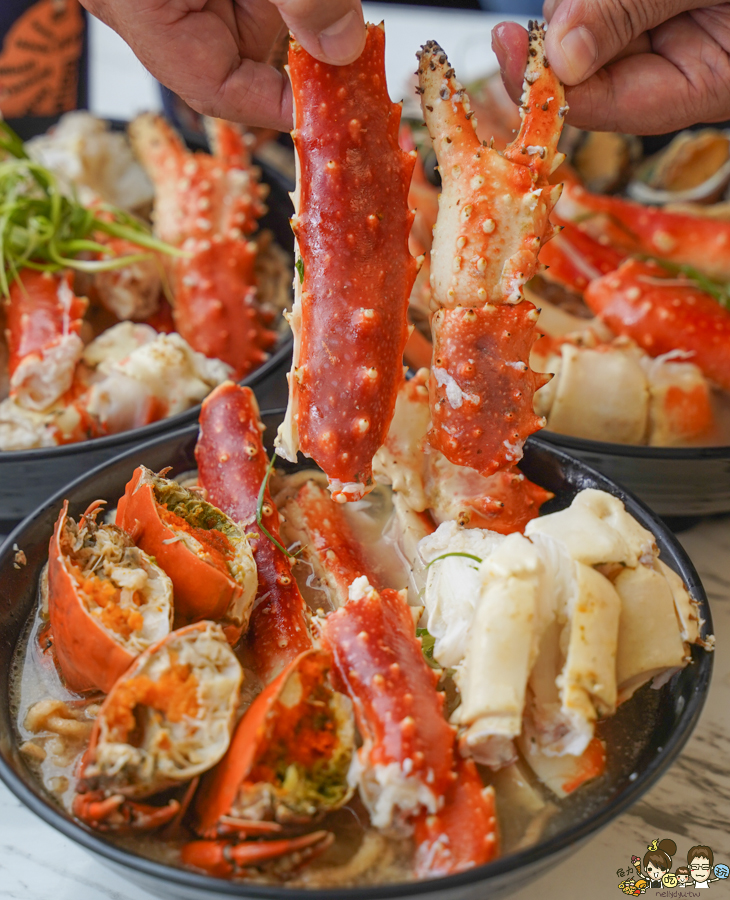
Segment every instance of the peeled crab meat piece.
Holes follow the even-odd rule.
[[[704,644],[701,634],[704,621],[699,614],[699,604],[689,593],[684,583],[678,574],[660,559],[656,559],[654,565],[665,577],[671,590],[677,617],[680,627],[680,632],[682,640],[689,644]],[[714,637],[708,640],[714,641]]]
[[[95,295],[104,307],[122,320],[136,319],[141,320],[147,319],[157,311],[162,290],[163,271],[160,259],[152,254],[122,267],[93,273],[93,287]],[[140,248],[127,240],[113,239],[106,242],[110,258],[133,253],[140,254]]]
[[[107,697],[96,720],[82,774],[94,786],[132,797],[148,796],[174,784],[186,782],[208,770],[221,759],[229,744],[243,672],[220,627],[210,622],[201,622],[176,631],[143,653],[117,682]],[[127,742],[133,730],[135,734],[134,743]]]
[[[629,444],[640,444],[645,442],[649,408],[649,389],[646,377],[634,354],[616,350],[580,348],[566,342],[561,348],[561,365],[554,379],[556,386],[550,388],[553,399],[547,418],[547,427],[554,432],[595,440]]]
[[[662,676],[666,678],[685,664],[685,651],[676,615],[673,596],[667,580],[659,570],[640,565],[634,569],[626,569],[615,578],[614,585],[621,600],[618,649],[616,664],[619,703],[625,701],[645,682]]]
[[[622,501],[604,491],[591,488],[581,491],[573,500],[569,508],[531,520],[525,528],[525,535],[545,534],[563,543],[573,559],[589,566],[614,563],[634,567],[641,562],[651,562],[658,553],[654,536],[626,511]]]
[[[640,363],[647,375],[649,388],[649,445],[654,446],[674,446],[696,438],[709,431],[714,423],[714,417],[710,385],[699,368],[680,352],[676,354],[669,354],[655,358],[641,356]]]
[[[597,738],[592,739],[580,755],[549,756],[545,754],[536,743],[530,740],[529,734],[525,733],[518,740],[522,756],[541,782],[560,798],[566,797],[587,781],[602,775],[606,766],[606,751],[602,742]]]

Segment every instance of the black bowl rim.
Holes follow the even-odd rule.
[[[19,776],[0,753],[0,778],[15,796],[46,823],[93,854],[97,854],[112,864],[164,882],[202,890],[216,895],[256,898],[260,900],[311,900],[316,896],[328,900],[381,900],[430,894],[480,883],[486,884],[524,866],[533,865],[593,835],[627,809],[661,777],[679,754],[691,735],[705,703],[712,671],[714,654],[705,652],[700,659],[699,682],[683,710],[685,726],[671,734],[667,742],[631,784],[587,819],[535,846],[454,875],[428,880],[354,888],[291,888],[214,878],[147,859],[105,841],[95,833],[64,815],[43,796],[42,789],[34,790]],[[688,555],[666,524],[637,497],[582,461],[557,448],[548,441],[532,435],[528,442],[556,457],[562,464],[579,470],[625,503],[630,512],[652,528],[654,534],[674,550],[680,564],[680,574],[693,597],[700,601],[708,633],[712,630],[712,619],[706,592]],[[94,478],[110,465],[163,443],[197,435],[197,424],[158,437],[102,463],[58,491],[17,526],[0,547],[0,560],[7,554],[39,512],[60,502],[81,483]],[[262,411],[262,418],[283,415],[284,409]]]
[[[142,443],[160,433],[179,429],[200,415],[201,402],[174,415],[134,429],[87,440],[49,447],[10,451],[0,451],[0,469],[4,462],[11,463],[30,462],[50,457],[56,458],[103,450],[118,444],[122,453],[127,443]],[[293,346],[293,336],[288,328],[279,333],[276,346],[265,362],[238,383],[245,386],[255,387],[286,359]],[[289,178],[265,160],[254,157],[252,161],[268,178],[278,180],[282,189],[289,193],[294,189],[294,185]],[[185,141],[192,149],[199,150],[208,148],[205,136],[185,130],[181,132]],[[116,131],[125,129],[130,121],[106,117],[102,117]]]
[[[719,459],[730,458],[730,445],[674,447],[658,447],[642,445],[624,444],[600,441],[554,432],[546,428],[541,431],[540,438],[552,444],[573,450],[613,457],[628,457],[632,458],[695,461],[707,459]]]

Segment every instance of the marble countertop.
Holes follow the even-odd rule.
[[[576,900],[620,897],[615,871],[628,865],[630,856],[654,838],[672,837],[679,845],[678,860],[694,842],[711,845],[717,861],[730,862],[730,675],[730,517],[704,521],[679,536],[699,572],[710,599],[718,648],[710,694],[696,730],[677,762],[650,792],[565,862],[512,895],[510,900]],[[147,900],[152,896],[106,869],[79,847],[40,821],[0,784],[0,898],[11,900]],[[365,4],[370,21],[385,19],[388,38],[387,74],[395,100],[413,70],[415,49],[425,40],[436,36],[464,81],[495,67],[489,45],[489,32],[497,17],[474,12],[421,10],[377,4]],[[94,21],[91,34],[92,108],[100,114],[123,119],[160,105],[156,85],[126,46],[104,26]],[[729,890],[727,882],[712,885],[715,894]]]

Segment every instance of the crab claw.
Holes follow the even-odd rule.
[[[472,760],[459,758],[457,762],[457,777],[445,797],[443,807],[435,814],[422,814],[415,822],[415,836],[417,847],[415,861],[415,875],[421,878],[441,877],[487,863],[496,857],[499,851],[494,788],[484,786]]]
[[[214,841],[208,840],[194,841],[187,844],[182,848],[181,856],[183,863],[203,870],[216,877],[229,877],[244,869],[255,867],[272,860],[280,860],[279,875],[282,868],[286,872],[294,871],[313,858],[325,851],[334,842],[334,835],[326,831],[317,831],[296,838],[235,843],[220,840]]]
[[[165,806],[159,807],[132,801],[120,794],[105,796],[104,790],[77,794],[74,798],[72,808],[74,815],[98,831],[149,831],[165,825],[173,819],[180,809],[178,800],[172,800]]]

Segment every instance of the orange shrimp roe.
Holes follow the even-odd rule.
[[[89,602],[101,608],[100,618],[103,625],[126,640],[136,631],[140,631],[144,624],[144,618],[138,610],[131,608],[123,608],[119,606],[121,591],[110,580],[101,578],[94,574],[84,575],[78,567],[71,567],[78,586]],[[135,591],[132,598],[134,603],[139,606],[143,603],[144,599],[140,592]]]
[[[228,538],[220,531],[216,529],[206,529],[194,526],[162,505],[157,505],[158,513],[161,520],[170,527],[191,535],[202,545],[208,555],[210,564],[228,574],[227,560],[233,559],[235,555],[234,549]]]
[[[268,745],[248,779],[254,783],[265,781],[274,782],[278,771],[291,764],[298,764],[305,769],[311,769],[316,763],[330,759],[338,743],[335,720],[328,704],[330,696],[321,683],[319,669],[315,662],[307,660],[300,669],[303,699],[296,707],[288,707],[277,701],[272,711],[273,726]]]
[[[110,731],[110,739],[124,743],[137,724],[134,713],[137,706],[147,706],[163,714],[169,722],[179,722],[185,717],[195,717],[199,708],[197,693],[198,682],[190,665],[177,663],[175,654],[170,653],[170,667],[155,681],[145,675],[134,677],[120,684],[110,698],[104,716]]]

